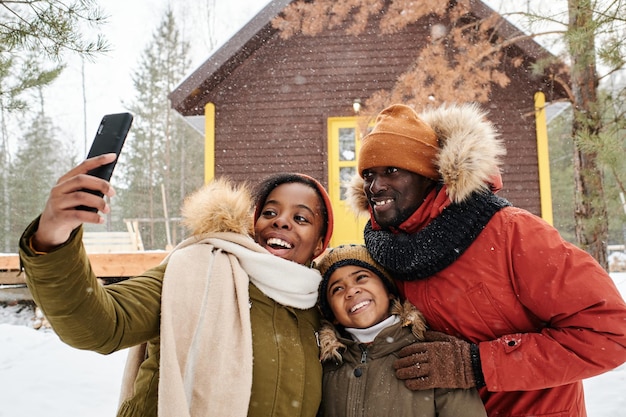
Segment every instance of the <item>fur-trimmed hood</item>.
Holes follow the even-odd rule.
[[[249,187],[245,184],[235,184],[225,179],[215,179],[188,196],[185,200],[182,208],[183,224],[193,236],[209,233],[232,232],[253,237],[253,226],[252,199]]]
[[[492,123],[488,121],[486,113],[474,104],[459,104],[457,105],[446,105],[420,113],[419,117],[433,128],[437,135],[440,148],[438,156],[435,162],[442,184],[446,186],[448,196],[452,202],[458,203],[463,201],[474,192],[491,188],[496,190],[501,187],[500,169],[501,159],[506,152],[503,142]],[[369,214],[369,206],[363,190],[363,180],[358,172],[348,186],[348,201],[356,212],[362,214]]]
[[[319,334],[320,348],[320,360],[323,362],[331,359],[342,364],[342,353],[347,346],[340,341],[341,336],[335,326],[328,321],[323,320]],[[427,327],[424,317],[420,311],[408,301],[401,303],[396,299],[392,300],[391,314],[399,316],[403,327],[411,326],[411,330],[414,336],[421,342],[424,338],[424,333]]]

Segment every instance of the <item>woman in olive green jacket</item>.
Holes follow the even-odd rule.
[[[176,247],[163,263],[139,276],[105,287],[98,285],[81,242],[82,222],[101,223],[99,214],[72,209],[79,205],[95,207],[106,213],[109,209],[102,198],[79,191],[84,188],[99,190],[106,195],[114,195],[108,183],[83,174],[94,167],[110,162],[111,155],[87,160],[60,179],[52,191],[43,214],[27,228],[20,241],[20,254],[31,293],[62,340],[75,347],[107,354],[122,349],[132,347],[125,375],[126,381],[118,416],[203,416],[207,415],[252,416],[315,416],[321,396],[321,375],[315,331],[319,325],[318,313],[314,306],[320,277],[318,272],[305,266],[326,248],[332,232],[332,212],[326,192],[318,182],[302,174],[285,174],[263,182],[256,195],[256,209],[253,216],[249,211],[251,199],[247,189],[222,181],[213,182],[186,200],[183,212],[186,224],[194,234]]]

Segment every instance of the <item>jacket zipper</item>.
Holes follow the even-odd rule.
[[[359,347],[361,350],[362,351],[361,360],[360,362],[363,364],[364,363],[366,363],[367,357],[367,345],[361,344],[360,343]]]

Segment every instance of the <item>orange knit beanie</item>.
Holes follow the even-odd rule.
[[[380,112],[371,132],[363,138],[358,160],[358,172],[361,176],[364,170],[370,168],[388,166],[400,168],[434,180],[439,180],[440,178],[435,162],[439,150],[439,146],[436,133],[429,125],[422,121],[413,109],[405,105],[397,104],[388,107]]]

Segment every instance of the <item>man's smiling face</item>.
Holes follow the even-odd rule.
[[[435,185],[434,181],[421,175],[399,168],[388,166],[364,169],[363,174],[364,183],[363,188],[366,195],[376,221],[382,228],[397,227],[412,215],[419,207]]]

